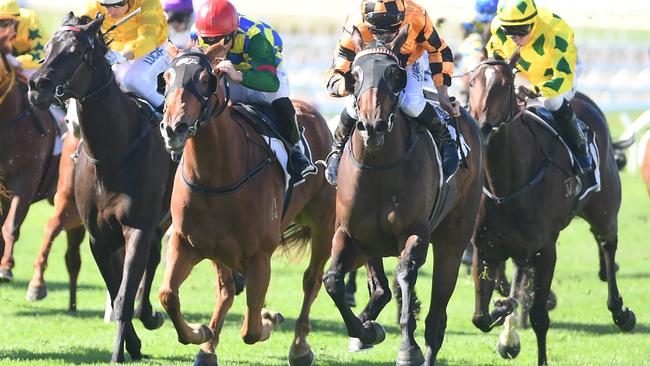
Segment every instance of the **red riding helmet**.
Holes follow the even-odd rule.
[[[239,20],[237,12],[234,6],[228,0],[206,0],[199,8],[196,16],[195,23],[198,35],[202,37],[213,37],[227,35],[235,32],[238,28],[239,24]]]

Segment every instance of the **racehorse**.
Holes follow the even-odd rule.
[[[262,317],[261,312],[270,278],[270,260],[280,241],[301,243],[311,234],[311,259],[303,278],[304,296],[301,311],[295,326],[295,337],[289,352],[289,365],[312,365],[314,355],[306,339],[311,329],[309,315],[311,306],[320,288],[324,265],[329,257],[334,226],[335,190],[327,184],[322,173],[308,176],[305,182],[295,188],[288,206],[284,205],[285,175],[273,154],[266,145],[266,139],[255,131],[252,125],[229,104],[226,78],[213,67],[227,55],[222,41],[207,49],[205,54],[198,52],[181,53],[172,45],[167,49],[173,58],[172,65],[159,79],[161,89],[165,89],[166,111],[160,127],[168,150],[175,156],[183,155],[175,178],[171,207],[173,231],[168,243],[165,273],[159,294],[160,300],[174,325],[180,342],[201,345],[195,364],[214,364],[218,361],[215,351],[223,324],[234,297],[233,270],[247,277],[247,308],[240,334],[246,344],[251,344],[268,339],[274,325],[270,320]],[[180,307],[179,288],[195,264],[206,258],[212,260],[217,272],[216,286],[217,302],[209,326],[190,326],[185,321]],[[298,119],[304,128],[313,158],[324,159],[333,140],[324,119],[313,107],[303,101],[294,101]]]
[[[512,289],[519,283],[524,268],[532,267],[534,271],[534,298],[529,317],[537,338],[539,365],[546,365],[546,336],[550,323],[546,306],[556,261],[556,241],[560,231],[569,224],[575,214],[588,222],[601,251],[608,287],[608,307],[615,323],[623,332],[632,330],[636,322],[634,313],[624,306],[616,284],[615,257],[617,246],[617,217],[621,200],[621,186],[607,125],[602,115],[582,98],[574,98],[571,103],[577,115],[594,133],[599,154],[600,188],[579,199],[579,179],[572,173],[572,160],[567,149],[554,130],[536,114],[519,105],[514,90],[513,68],[517,61],[516,57],[508,61],[497,59],[484,60],[474,71],[470,83],[470,111],[480,125],[484,143],[484,161],[485,185],[473,240],[475,247],[473,266],[476,296],[473,324],[486,333],[502,323],[516,306],[512,291],[509,299],[496,301],[494,312],[490,313],[488,308],[494,285],[495,268],[508,258],[512,258],[516,265]],[[505,357],[516,357],[520,347],[517,335],[506,335],[498,344],[499,353]]]
[[[0,94],[0,223],[2,230],[0,237],[0,248],[3,248],[3,255],[0,264],[0,282],[8,282],[13,280],[12,269],[14,265],[13,250],[20,233],[20,228],[31,204],[46,198],[51,200],[56,186],[57,172],[60,156],[52,153],[58,136],[56,124],[49,113],[33,110],[26,100],[25,93],[14,76],[14,72],[5,58],[3,51],[0,61],[1,73],[5,75],[1,82],[2,86]],[[80,242],[75,233],[68,231],[70,247],[78,246]]]
[[[54,213],[46,225],[44,239],[38,254],[34,262],[34,274],[28,286],[26,297],[29,301],[37,301],[47,297],[47,286],[44,276],[51,247],[54,240],[62,230],[66,230],[68,245],[65,257],[66,266],[70,276],[69,293],[69,302],[68,311],[76,311],[76,298],[77,280],[81,265],[80,246],[85,234],[85,229],[82,224],[74,198],[74,163],[72,156],[76,151],[79,141],[72,132],[68,132],[63,139],[62,157],[59,164],[58,177],[55,194],[53,198],[54,204]]]
[[[385,335],[383,327],[374,321],[391,297],[381,257],[396,256],[400,258],[396,269],[397,289],[402,299],[400,323],[402,339],[397,358],[397,365],[433,364],[443,341],[447,318],[446,308],[456,283],[462,252],[470,240],[481,193],[482,172],[479,128],[464,109],[457,124],[471,150],[467,160],[468,168],[460,168],[446,183],[442,174],[440,159],[436,146],[430,135],[398,111],[398,98],[406,83],[406,72],[401,67],[397,54],[406,38],[409,27],[404,27],[390,43],[362,39],[357,29],[353,30],[356,55],[351,68],[359,120],[341,158],[338,177],[336,213],[336,230],[333,240],[331,265],[324,277],[325,286],[344,320],[348,334],[366,347],[382,342]],[[418,269],[424,264],[430,241],[434,244],[433,281],[429,311],[426,320],[425,337],[428,351],[426,361],[415,339],[414,290]],[[344,274],[367,261],[371,298],[359,317],[353,314],[345,298]]]
[[[139,284],[143,281],[142,300],[134,313],[148,330],[162,326],[162,313],[152,311],[149,294],[155,270],[160,260],[160,239],[163,233],[159,226],[168,208],[171,186],[170,179],[173,166],[152,123],[149,115],[135,101],[120,90],[110,66],[104,57],[108,47],[99,29],[105,18],[100,14],[93,20],[87,17],[77,18],[70,12],[62,25],[54,34],[46,50],[46,57],[42,66],[30,79],[29,99],[36,107],[45,108],[52,102],[74,98],[79,101],[79,119],[82,141],[75,171],[74,195],[79,213],[89,233],[91,250],[110,294],[117,326],[116,337],[111,362],[124,362],[124,347],[133,359],[141,359],[141,343],[133,327],[134,303]]]

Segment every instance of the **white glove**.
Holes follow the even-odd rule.
[[[128,61],[124,55],[120,52],[113,50],[109,50],[105,55],[106,60],[108,61],[111,66],[117,64],[119,64],[124,63]]]

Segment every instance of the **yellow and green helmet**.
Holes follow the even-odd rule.
[[[20,8],[18,4],[15,0],[0,0],[0,20],[9,19],[17,19],[20,14]]]
[[[502,26],[518,26],[533,24],[538,13],[534,0],[500,0],[497,9],[497,16],[501,22]]]

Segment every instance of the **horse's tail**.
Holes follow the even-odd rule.
[[[311,229],[307,226],[300,225],[292,222],[281,234],[281,245],[286,253],[293,259],[298,259],[303,257],[307,250],[311,237]]]
[[[618,170],[621,171],[625,167],[627,163],[627,159],[625,154],[627,149],[633,144],[634,144],[636,136],[634,134],[628,138],[620,141],[612,142],[612,147],[614,152],[614,156]]]
[[[2,202],[11,198],[11,194],[9,190],[8,190],[6,186],[3,178],[1,174],[0,177],[0,215],[4,214],[3,213],[3,209]]]

